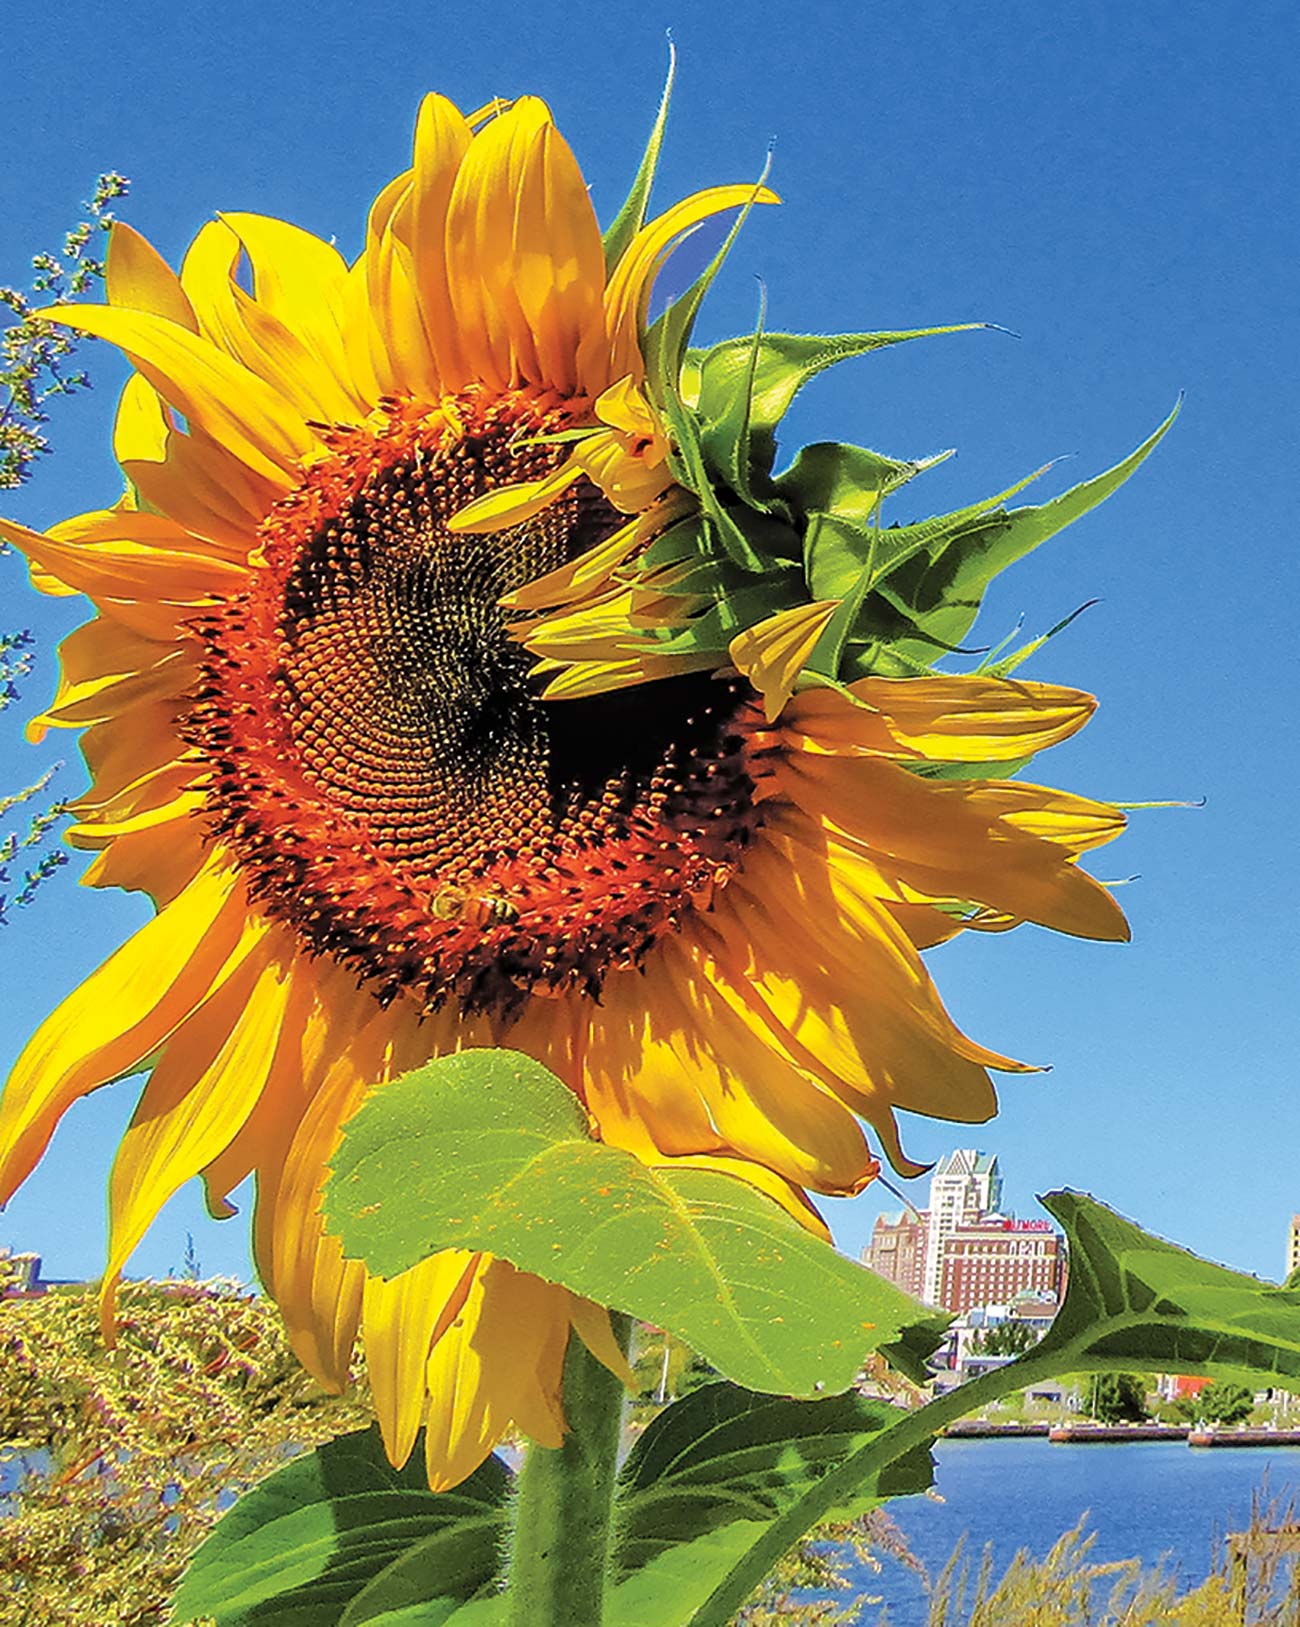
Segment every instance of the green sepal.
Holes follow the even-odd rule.
[[[393,1277],[443,1249],[482,1250],[604,1305],[669,1329],[724,1374],[752,1388],[795,1396],[847,1389],[869,1349],[924,1339],[928,1314],[892,1285],[836,1252],[771,1199],[738,1177],[669,1161],[652,1167],[592,1138],[586,1114],[571,1091],[533,1059],[506,1050],[471,1050],[438,1059],[374,1092],[346,1127],[325,1192],[326,1227],[377,1276]]]
[[[988,328],[990,324],[970,323],[928,329],[845,335],[754,334],[723,341],[692,359],[699,368],[699,395],[695,410],[702,424],[701,439],[708,463],[731,488],[744,497],[755,479],[769,476],[776,455],[775,429],[801,388],[819,374],[840,362],[909,340]]]
[[[1108,498],[1131,476],[1171,427],[1180,409],[1179,404],[1149,438],[1112,469],[1078,485],[1045,504],[983,515],[911,557],[891,577],[890,585],[912,614],[925,639],[952,645],[963,639],[975,620],[986,588],[999,573]],[[901,652],[925,658],[924,645],[902,641]]]
[[[952,448],[919,460],[897,460],[866,448],[843,443],[823,442],[801,447],[790,467],[774,480],[774,489],[796,514],[828,512],[860,525],[873,524],[883,500],[918,475],[953,457]]]
[[[979,673],[1002,678],[1008,677],[1040,650],[1051,640],[1071,625],[1077,618],[1101,601],[1095,599],[1086,601],[1043,633],[1032,639],[1008,655],[1002,657],[997,650],[976,669]]]
[[[630,192],[615,218],[602,235],[607,277],[612,273],[633,239],[644,223],[668,119],[677,61],[675,45],[670,38],[668,71],[658,111],[640,164]]]
[[[851,1392],[824,1400],[800,1401],[755,1394],[721,1382],[701,1388],[658,1414],[635,1444],[620,1474],[615,1517],[619,1538],[611,1566],[615,1584],[608,1598],[605,1627],[657,1627],[686,1619],[714,1591],[762,1533],[822,1477],[895,1423],[901,1414],[887,1403]],[[933,1481],[929,1444],[921,1444],[851,1490],[832,1514],[845,1520],[865,1513],[887,1497],[925,1492]]]
[[[222,1627],[356,1627],[387,1620],[391,1612],[419,1605],[424,1623],[441,1624],[497,1578],[511,1476],[499,1459],[491,1457],[455,1490],[436,1494],[427,1488],[421,1439],[403,1470],[390,1467],[376,1427],[339,1437],[290,1463],[246,1493],[223,1516],[189,1562],[172,1607],[176,1621],[210,1616]]]
[[[845,512],[809,512],[805,537],[805,562],[811,598],[854,599],[853,622],[846,635],[842,619],[835,624],[837,677],[846,682],[866,675],[909,676],[928,671],[942,654],[965,653],[960,642],[975,620],[986,588],[997,574],[1112,494],[1153,450],[1177,416],[1178,406],[1146,441],[1118,465],[1041,506],[1006,509],[1005,501],[1043,473],[1040,469],[1000,495],[946,515],[904,526],[868,527]],[[818,662],[825,671],[827,650],[819,647]]]
[[[996,762],[937,762],[909,761],[900,765],[907,771],[925,779],[943,781],[966,781],[1013,778],[1035,761],[1032,755]]]
[[[862,572],[869,570],[871,590],[915,561],[913,576],[922,577],[952,549],[950,564],[955,568],[960,564],[962,539],[980,534],[980,525],[1000,527],[1007,516],[1002,504],[1048,472],[1052,465],[1045,465],[996,495],[947,514],[933,516],[922,521],[886,527],[864,523],[852,501],[847,508],[807,511],[804,539],[805,570],[812,599],[842,598],[858,586]]]

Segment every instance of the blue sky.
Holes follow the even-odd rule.
[[[918,1158],[970,1143],[1000,1153],[1011,1203],[1030,1213],[1035,1190],[1083,1186],[1154,1229],[1247,1270],[1280,1275],[1286,1221],[1299,1208],[1297,1063],[1295,515],[1297,394],[1295,16],[1289,4],[1255,3],[1230,27],[1221,4],[812,4],[711,6],[358,4],[178,6],[141,0],[126,9],[71,3],[24,36],[0,106],[0,281],[20,282],[30,253],[58,242],[99,169],[119,168],[134,182],[124,213],[173,261],[216,208],[281,214],[355,249],[372,194],[404,164],[418,97],[437,88],[467,106],[531,90],[549,99],[607,219],[626,191],[660,88],[668,27],[682,51],[679,86],[658,198],[757,174],[770,141],[783,209],[756,212],[704,315],[705,339],[751,329],[762,275],[772,328],[854,331],[986,319],[1015,330],[928,341],[848,365],[813,386],[792,412],[784,445],[839,438],[910,457],[953,445],[960,454],[909,490],[900,519],[986,496],[1055,456],[1072,457],[1042,483],[1043,496],[1118,461],[1188,392],[1178,427],[1125,490],[1006,578],[990,597],[981,631],[993,643],[1018,621],[1037,633],[1089,598],[1101,599],[1029,671],[1100,695],[1094,724],[1035,770],[1054,784],[1118,799],[1205,798],[1197,811],[1145,812],[1093,868],[1105,877],[1139,876],[1123,893],[1135,941],[1117,949],[1030,930],[946,946],[930,959],[952,1011],[980,1040],[1054,1067],[1046,1076],[1005,1080],[1000,1118],[974,1131],[912,1120],[904,1141]],[[140,900],[79,891],[71,865],[0,937],[0,1063],[7,1063],[45,1012],[145,917]],[[41,1251],[53,1275],[95,1275],[102,1251],[106,1173],[136,1090],[125,1082],[74,1109],[41,1168],[0,1219],[0,1242]],[[55,415],[55,455],[3,512],[40,525],[117,496],[107,437],[121,365],[101,346],[87,353],[98,388]],[[41,638],[41,667],[0,723],[0,788],[26,782],[59,754],[67,793],[80,782],[72,738],[40,752],[21,744],[20,722],[50,693],[53,644],[79,617],[30,593],[13,559],[0,562],[0,627],[30,626]],[[248,1273],[243,1221],[208,1222],[196,1188],[174,1199],[131,1267],[152,1274],[180,1263],[190,1229],[205,1268]],[[856,1250],[889,1196],[874,1190],[830,1210],[839,1241]]]

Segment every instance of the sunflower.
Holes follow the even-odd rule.
[[[860,1120],[903,1172],[895,1110],[979,1122],[996,1108],[987,1070],[1021,1066],[967,1039],[944,1010],[919,953],[957,933],[1033,923],[1094,939],[1126,936],[1112,895],[1075,862],[1123,826],[1117,807],[997,775],[1082,727],[1095,703],[1079,691],[1013,679],[1010,662],[961,676],[931,670],[959,641],[999,548],[1010,558],[1071,517],[989,503],[910,527],[880,527],[880,503],[925,466],[846,447],[806,448],[787,475],[773,475],[774,424],[800,384],[827,364],[910,334],[807,340],[761,333],[701,353],[689,347],[691,320],[715,267],[647,328],[650,287],[669,251],[708,215],[777,201],[762,185],[716,187],[645,219],[662,118],[626,208],[603,238],[576,162],[540,100],[498,103],[468,118],[434,94],[419,109],[412,165],[378,194],[358,259],[282,220],[235,212],[203,226],[177,274],[126,224],[112,231],[105,305],[52,308],[48,319],[117,344],[134,365],[115,422],[122,500],[39,533],[4,522],[44,592],[86,595],[96,614],[62,645],[59,693],[33,729],[79,728],[91,779],[69,839],[97,853],[85,881],[149,893],[157,914],[55,1010],[17,1061],[0,1109],[0,1198],[31,1172],[65,1109],[100,1084],[149,1072],[112,1170],[103,1320],[111,1339],[114,1287],[130,1254],[168,1197],[198,1174],[214,1216],[255,1176],[255,1259],[304,1364],[329,1389],[342,1387],[360,1334],[388,1452],[403,1462],[422,1424],[435,1488],[468,1475],[512,1422],[544,1445],[561,1439],[560,1369],[571,1328],[615,1371],[627,1370],[602,1309],[488,1256],[443,1253],[391,1282],[369,1277],[322,1228],[320,1192],[343,1125],[368,1090],[437,1054],[504,1043],[544,1061],[579,1094],[604,1140],[654,1164],[691,1159],[751,1181],[817,1229],[809,1194],[855,1194],[879,1171]]]

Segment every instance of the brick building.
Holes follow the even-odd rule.
[[[957,1314],[985,1305],[1009,1305],[1025,1292],[1055,1302],[1062,1291],[1064,1275],[1064,1241],[1045,1220],[1021,1220],[995,1215],[956,1227],[946,1240],[943,1249],[938,1303]]]

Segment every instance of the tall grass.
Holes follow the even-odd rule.
[[[1286,1539],[1294,1525],[1294,1507],[1255,1497],[1250,1528],[1232,1542],[1223,1544],[1210,1577],[1189,1592],[1181,1592],[1176,1575],[1161,1565],[1145,1566],[1137,1559],[1101,1564],[1090,1559],[1096,1535],[1085,1532],[1086,1517],[1056,1542],[1044,1559],[1037,1560],[1022,1550],[995,1581],[989,1549],[976,1567],[960,1543],[932,1586],[926,1627],[1300,1627],[1300,1569],[1286,1550]],[[878,1618],[880,1627],[887,1627],[888,1611]]]

